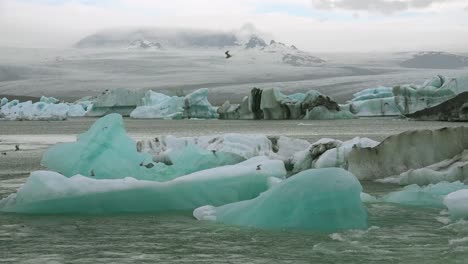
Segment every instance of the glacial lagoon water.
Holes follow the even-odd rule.
[[[363,231],[349,231],[332,234],[320,234],[312,232],[284,231],[268,231],[230,226],[215,223],[196,221],[190,211],[160,215],[141,214],[88,216],[78,215],[32,215],[0,214],[0,263],[417,263],[466,263],[468,256],[468,220],[449,223],[446,212],[436,209],[426,209],[386,204],[367,204],[370,229]],[[324,137],[347,139],[357,136],[366,136],[379,141],[387,136],[410,129],[434,128],[464,125],[459,123],[419,122],[386,119],[374,120],[363,120],[338,121],[260,121],[205,121],[201,120],[181,121],[156,121],[126,120],[127,130],[135,139],[160,135],[190,136],[233,132],[242,133],[261,133],[269,135],[282,135],[306,139],[312,141]],[[0,122],[0,148],[9,155],[0,157],[0,197],[15,191],[26,179],[28,171],[41,168],[38,164],[41,154],[49,146],[57,142],[73,141],[76,134],[84,132],[94,120],[90,119],[76,119],[63,122]],[[398,186],[368,182],[363,184],[364,192],[379,196],[399,188]],[[21,151],[16,152],[12,150],[15,144],[20,144]]]

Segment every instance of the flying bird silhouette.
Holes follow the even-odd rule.
[[[232,57],[233,56],[229,54],[229,50],[228,49],[225,53],[226,57],[226,59],[228,59]]]

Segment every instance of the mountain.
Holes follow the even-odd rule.
[[[281,61],[286,64],[294,66],[316,66],[325,63],[325,60],[314,56],[308,52],[300,50],[294,45],[289,46],[281,42],[276,42],[275,40],[271,40],[269,45],[262,39],[256,36],[252,36],[245,46],[245,49],[256,49],[261,52],[275,56],[279,56]]]
[[[128,46],[128,44],[136,40],[144,40],[149,42],[158,43],[164,47],[185,48],[220,48],[233,46],[237,45],[238,39],[234,33],[209,31],[205,30],[170,29],[148,28],[142,28],[138,29],[118,30],[107,30],[98,32],[82,39],[74,45],[78,48],[123,48]]]
[[[427,52],[421,52],[416,54],[411,58],[404,61],[399,64],[403,67],[412,68],[442,69],[453,69],[465,67],[468,67],[468,57],[449,53],[443,52],[438,52],[431,51]]]
[[[139,39],[134,41],[129,44],[128,49],[132,49],[149,50],[157,50],[162,49],[162,44],[153,42],[146,40]]]

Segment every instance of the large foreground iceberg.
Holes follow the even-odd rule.
[[[284,178],[286,174],[283,163],[263,157],[257,157],[236,165],[220,167],[191,174],[166,182],[161,182],[138,180],[134,178],[112,179],[95,179],[79,175],[71,177],[66,177],[58,173],[47,171],[33,172],[26,182],[17,192],[0,201],[0,212],[8,212],[38,214],[57,214],[78,213],[89,214],[163,212],[185,210],[191,210],[206,204],[221,205],[254,198],[269,188],[272,178]]]
[[[302,172],[282,182],[275,185],[270,189],[254,199],[238,202],[217,207],[211,205],[198,208],[194,211],[194,215],[197,219],[215,221],[229,224],[270,229],[308,229],[323,232],[334,232],[339,230],[367,228],[367,214],[360,197],[362,188],[358,180],[351,174],[341,169],[331,168],[330,169],[310,170]]]
[[[169,96],[151,91],[151,90],[147,92],[142,100],[142,106],[138,107],[129,114],[133,118],[143,118],[166,119],[198,118],[208,119],[217,118],[218,116],[216,108],[212,106],[208,100],[208,89],[204,88],[195,91],[184,97],[173,96]]]
[[[189,144],[173,150],[168,155],[172,163],[167,164],[158,160],[154,161],[151,154],[137,152],[137,143],[127,135],[125,130],[122,116],[115,114],[110,114],[96,121],[87,132],[79,135],[76,142],[59,144],[52,147],[44,154],[41,164],[49,169],[70,177],[78,174],[99,179],[120,179],[128,177],[144,180],[165,181],[200,170],[226,165],[234,164],[244,160],[228,153],[214,153]]]

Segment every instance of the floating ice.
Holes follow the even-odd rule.
[[[433,184],[444,181],[452,182],[457,181],[466,181],[468,178],[468,150],[466,150],[450,159],[419,169],[412,169],[395,177],[389,177],[378,181],[386,183],[394,183],[402,185],[416,184],[421,185]]]
[[[193,145],[189,145],[175,149],[168,154],[171,164],[167,165],[159,160],[155,162],[150,154],[138,152],[136,144],[126,133],[122,117],[117,114],[110,114],[100,119],[86,132],[78,136],[77,142],[58,144],[50,148],[44,155],[41,164],[50,169],[70,177],[78,174],[99,179],[119,179],[127,177],[131,177],[144,180],[165,181],[193,172],[220,166],[238,163],[244,159],[225,153],[215,153],[205,150]]]
[[[390,136],[378,145],[374,147],[366,148],[356,148],[351,151],[348,158],[348,170],[358,177],[359,179],[372,180],[398,175],[409,170],[423,168],[442,161],[450,159],[461,153],[468,148],[468,127],[454,127],[452,128],[444,128],[436,130],[421,130],[407,131],[397,135]]]
[[[307,229],[330,233],[338,230],[355,229],[363,229],[367,227],[367,214],[360,197],[362,188],[358,180],[350,173],[341,169],[330,168],[328,169],[310,170],[302,172],[274,186],[254,199],[238,202],[217,207],[211,205],[198,208],[194,211],[194,216],[199,220],[217,221],[228,224],[273,229]]]
[[[312,144],[309,149],[305,151],[297,152],[294,156],[293,162],[294,166],[293,172],[298,172],[306,169],[315,168],[327,168],[334,167],[347,168],[347,162],[350,152],[355,148],[364,148],[373,147],[379,144],[378,142],[367,138],[357,137],[351,140],[343,142],[338,140],[324,138]]]
[[[166,119],[197,118],[210,119],[218,117],[217,110],[209,102],[207,98],[208,94],[208,88],[197,90],[185,97],[169,96],[151,91],[147,92],[142,100],[143,105],[136,108],[130,115],[133,118],[143,118]]]
[[[444,206],[443,200],[446,195],[455,191],[467,188],[463,183],[458,181],[453,183],[445,182],[441,182],[433,185],[433,184],[423,187],[416,185],[410,185],[405,187],[399,191],[392,192],[381,198],[383,202],[399,204],[411,206],[424,207],[428,207],[443,208]]]
[[[462,189],[464,190],[459,190],[451,193],[447,195],[444,199],[443,203],[448,209],[450,214],[450,218],[455,220],[463,218],[468,218],[468,190],[466,189]]]
[[[0,111],[4,118],[8,120],[64,120],[68,118],[69,105],[61,103],[57,104],[52,104],[41,102],[33,103],[30,101],[20,103],[18,100],[14,100],[1,107]]]
[[[263,135],[246,135],[230,133],[230,134],[204,136],[196,137],[182,137],[178,138],[173,136],[165,136],[142,140],[137,143],[138,151],[149,153],[153,156],[153,160],[159,161],[172,162],[168,154],[173,150],[182,149],[190,145],[194,145],[208,152],[212,155],[226,155],[230,154],[233,160],[239,159],[243,160],[258,156],[270,156],[271,158],[278,159],[289,162],[297,151],[307,149],[310,144],[304,140],[288,138],[283,136],[277,137],[267,137]]]
[[[56,104],[60,102],[59,100],[53,97],[51,97],[41,96],[40,101],[41,102],[49,104]]]
[[[8,103],[8,99],[4,97],[4,99],[3,97],[0,101],[0,107],[1,107],[7,104]]]
[[[457,79],[450,79],[444,76],[438,75],[427,81],[422,86],[408,85],[397,86],[393,88],[393,93],[395,96],[395,101],[402,114],[410,114],[423,109],[435,106],[454,97],[463,90],[467,90],[468,87],[459,87]]]
[[[11,195],[0,202],[0,211],[35,214],[54,214],[79,213],[88,214],[162,212],[182,210],[191,210],[205,204],[221,205],[253,198],[268,189],[272,177],[284,178],[286,174],[283,163],[279,161],[270,160],[265,157],[257,157],[236,165],[220,167],[191,174],[164,183],[151,181],[139,180],[133,178],[113,179],[94,179],[78,175],[69,178],[55,172],[45,171],[33,172],[26,182],[16,193]]]
[[[135,91],[119,88],[120,89],[107,90],[98,96],[90,99],[92,102],[92,108],[88,111],[87,116],[103,116],[112,113],[116,113],[120,114],[124,116],[129,116],[132,111],[139,105],[140,105],[141,99],[144,95],[144,91]]]

